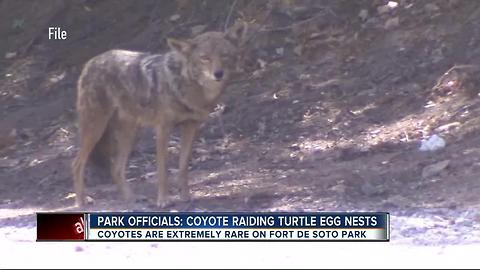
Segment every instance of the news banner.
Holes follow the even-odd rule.
[[[330,213],[326,212],[310,213],[283,213],[279,212],[267,213],[156,213],[103,213],[37,213],[37,241],[389,241],[390,229],[389,214],[380,212],[368,213],[357,212],[353,213],[348,212]]]

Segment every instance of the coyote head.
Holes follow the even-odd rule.
[[[226,82],[230,76],[232,71],[235,67],[238,49],[241,47],[245,39],[247,27],[247,23],[237,22],[229,29],[225,33],[219,32],[207,32],[197,36],[189,40],[180,40],[169,38],[167,42],[170,48],[180,54],[184,59],[184,65],[188,71],[189,75],[202,84],[222,84]]]

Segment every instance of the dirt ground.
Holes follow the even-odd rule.
[[[14,230],[35,227],[35,211],[75,211],[70,164],[77,150],[75,102],[75,84],[83,64],[97,53],[113,48],[164,52],[166,36],[188,37],[198,30],[217,30],[223,28],[233,2],[232,19],[242,18],[255,25],[246,56],[244,71],[230,86],[222,102],[224,106],[205,123],[195,143],[190,171],[190,184],[194,199],[187,203],[177,202],[167,210],[154,207],[156,179],[154,133],[148,129],[143,130],[130,160],[127,177],[137,197],[134,209],[126,209],[114,184],[90,168],[87,175],[87,190],[94,203],[81,210],[96,211],[127,210],[136,211],[385,211],[391,213],[391,242],[417,246],[478,245],[480,240],[480,105],[477,80],[480,60],[480,1],[434,1],[204,1],[12,1],[0,1],[0,201],[0,226]],[[174,183],[177,165],[179,139],[176,133],[170,143],[169,177]],[[445,147],[434,151],[420,151],[421,142],[436,134],[445,140]],[[66,41],[52,41],[47,38],[47,26],[59,26],[69,32]]]

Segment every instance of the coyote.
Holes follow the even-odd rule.
[[[238,22],[225,32],[206,32],[188,40],[166,39],[170,51],[164,54],[152,54],[122,50],[111,50],[94,57],[85,64],[78,81],[77,90],[77,108],[80,145],[78,153],[72,164],[74,184],[76,195],[76,206],[85,205],[84,178],[84,170],[90,156],[102,159],[127,202],[132,201],[132,193],[126,182],[125,174],[126,166],[138,128],[142,126],[154,127],[156,132],[158,183],[158,195],[156,203],[159,208],[169,205],[166,166],[168,138],[173,127],[180,126],[182,134],[180,143],[179,172],[180,196],[182,200],[189,200],[190,193],[188,185],[187,170],[195,135],[200,126],[208,117],[226,86],[237,60],[237,53],[244,41],[247,26],[246,22]]]

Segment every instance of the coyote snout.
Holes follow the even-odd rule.
[[[77,87],[77,107],[80,144],[78,153],[73,163],[73,175],[77,206],[83,206],[85,202],[84,181],[84,169],[92,152],[102,159],[102,164],[109,169],[113,180],[117,183],[124,198],[129,202],[133,197],[125,179],[125,170],[138,128],[142,126],[150,126],[156,129],[156,137],[158,180],[158,189],[157,206],[165,206],[169,202],[168,198],[167,173],[166,166],[168,137],[173,127],[179,126],[182,132],[179,160],[180,197],[186,201],[189,197],[187,170],[195,135],[201,123],[205,121],[225,88],[231,76],[231,68],[236,65],[238,46],[245,37],[246,23],[237,23],[225,33],[217,32],[207,32],[189,40],[167,39],[170,50],[167,54],[151,54],[121,50],[111,50],[97,56],[87,62],[80,76]]]

